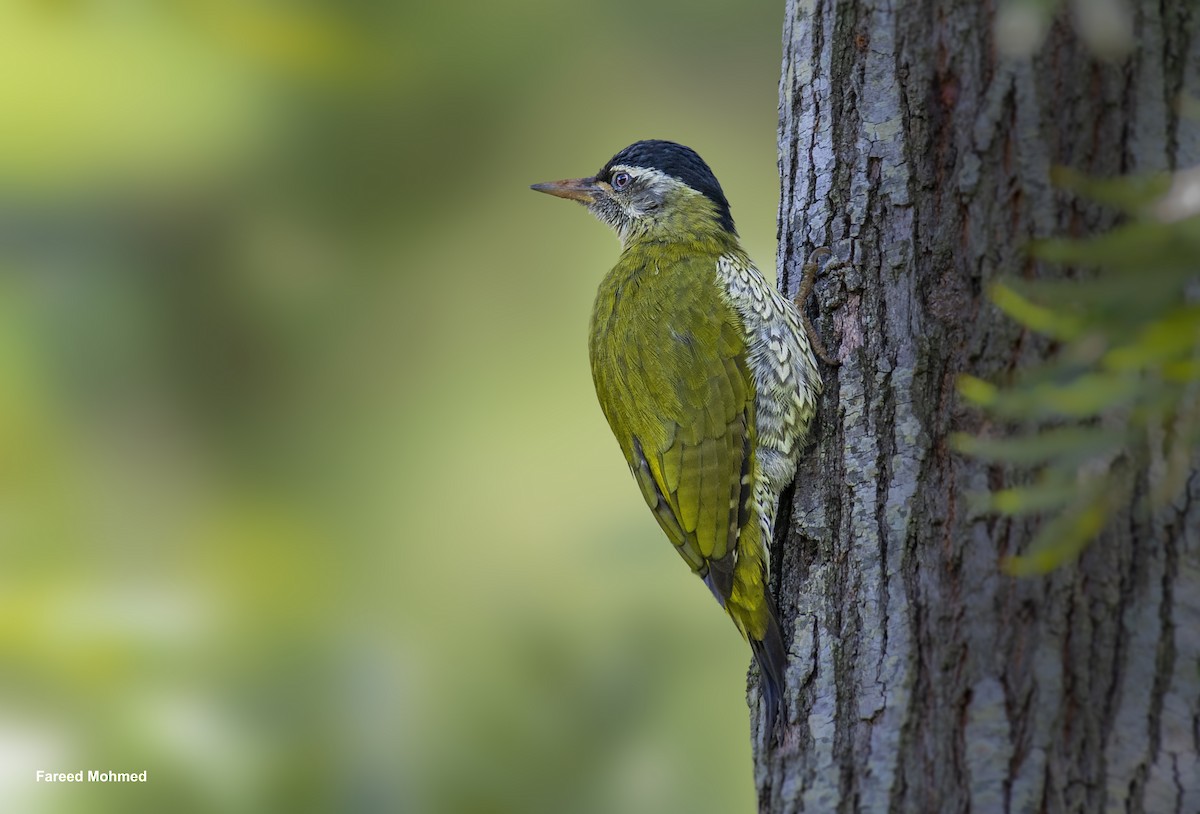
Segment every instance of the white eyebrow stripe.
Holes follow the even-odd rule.
[[[621,164],[610,167],[605,175],[600,179],[605,181],[617,172],[627,172],[636,179],[648,181],[655,186],[662,184],[679,185],[682,181],[655,168],[639,167]]]

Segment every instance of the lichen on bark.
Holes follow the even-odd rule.
[[[1023,549],[1035,523],[971,513],[966,495],[1006,484],[1012,472],[955,455],[946,441],[951,430],[978,430],[981,417],[958,402],[954,386],[960,372],[990,378],[1045,356],[1050,343],[1027,334],[988,302],[985,287],[1000,274],[1039,276],[1062,273],[1029,259],[1024,249],[1032,238],[1093,233],[1112,224],[1111,216],[1054,188],[1049,175],[1056,164],[1097,176],[1200,164],[1200,122],[1179,116],[1179,93],[1200,94],[1200,13],[1185,0],[1132,4],[1139,49],[1118,61],[1102,62],[1075,35],[1066,12],[1055,19],[1042,45],[1028,58],[1003,58],[993,38],[993,3],[788,0],[780,96],[780,285],[792,293],[811,249],[828,245],[844,267],[830,269],[818,283],[811,315],[841,366],[825,369],[826,388],[812,444],[799,470],[793,502],[779,516],[790,528],[773,564],[790,659],[785,721],[776,744],[755,746],[761,812],[1200,811],[1200,477],[1194,472],[1183,496],[1158,510],[1127,508],[1077,562],[1041,578],[1014,578],[1000,571],[1002,557]]]

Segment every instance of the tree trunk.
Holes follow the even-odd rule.
[[[1103,212],[1052,188],[1049,171],[1059,164],[1099,177],[1200,164],[1200,126],[1177,113],[1180,90],[1200,93],[1200,11],[1191,0],[1133,0],[1135,52],[1115,62],[1100,62],[1078,38],[1064,10],[1029,59],[998,56],[993,30],[996,4],[948,0],[788,0],[781,91],[780,284],[793,293],[808,252],[823,245],[850,264],[822,275],[811,314],[840,367],[824,369],[825,392],[807,459],[799,467],[793,504],[779,512],[787,540],[775,550],[775,581],[790,656],[785,721],[773,748],[756,743],[756,778],[765,812],[1200,812],[1200,476],[1193,472],[1185,495],[1156,511],[1128,509],[1076,562],[1043,577],[1015,578],[1000,571],[1001,557],[1024,550],[1035,525],[970,513],[967,494],[1006,485],[1008,471],[955,455],[946,441],[951,430],[981,431],[982,418],[956,398],[956,375],[966,372],[991,380],[1050,352],[1049,343],[1025,332],[989,303],[984,289],[997,276],[1060,273],[1026,258],[1031,238],[1091,233],[1111,223]]]

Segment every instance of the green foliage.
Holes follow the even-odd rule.
[[[1151,504],[1172,500],[1184,484],[1200,435],[1200,220],[1193,199],[1200,194],[1200,177],[1188,171],[1175,178],[1093,180],[1058,170],[1055,181],[1090,198],[1122,209],[1127,217],[1113,230],[1085,240],[1054,239],[1037,242],[1032,249],[1037,258],[1077,270],[1071,279],[1042,280],[1008,279],[993,286],[990,293],[995,304],[1019,324],[1056,342],[1048,361],[1017,373],[1004,387],[965,374],[958,381],[960,395],[1010,431],[990,438],[957,434],[953,440],[959,452],[1031,473],[1033,483],[974,496],[974,510],[1010,516],[1041,515],[1044,522],[1027,552],[1007,559],[1005,569],[1017,575],[1044,573],[1077,556],[1103,529],[1111,513],[1132,501],[1136,473],[1148,472]]]
[[[488,812],[731,812],[754,806],[745,676],[750,657],[734,626],[661,538],[598,410],[586,353],[588,315],[598,282],[618,254],[612,235],[529,191],[529,183],[573,172],[641,136],[690,140],[718,170],[753,255],[764,264],[774,255],[779,7],[774,4],[506,1],[495,3],[18,0],[0,5],[0,739],[6,746],[0,811],[66,814],[317,811]],[[150,771],[148,784],[35,784],[35,770],[82,768]]]

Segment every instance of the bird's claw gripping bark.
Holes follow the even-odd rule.
[[[808,316],[804,306],[811,292],[822,266],[822,261],[831,256],[832,252],[828,247],[819,247],[812,252],[802,268],[802,274],[798,290],[794,301],[801,315],[802,321],[812,349],[820,359],[830,366],[838,366],[842,363],[830,354],[826,350]],[[834,267],[845,264],[835,261]]]

